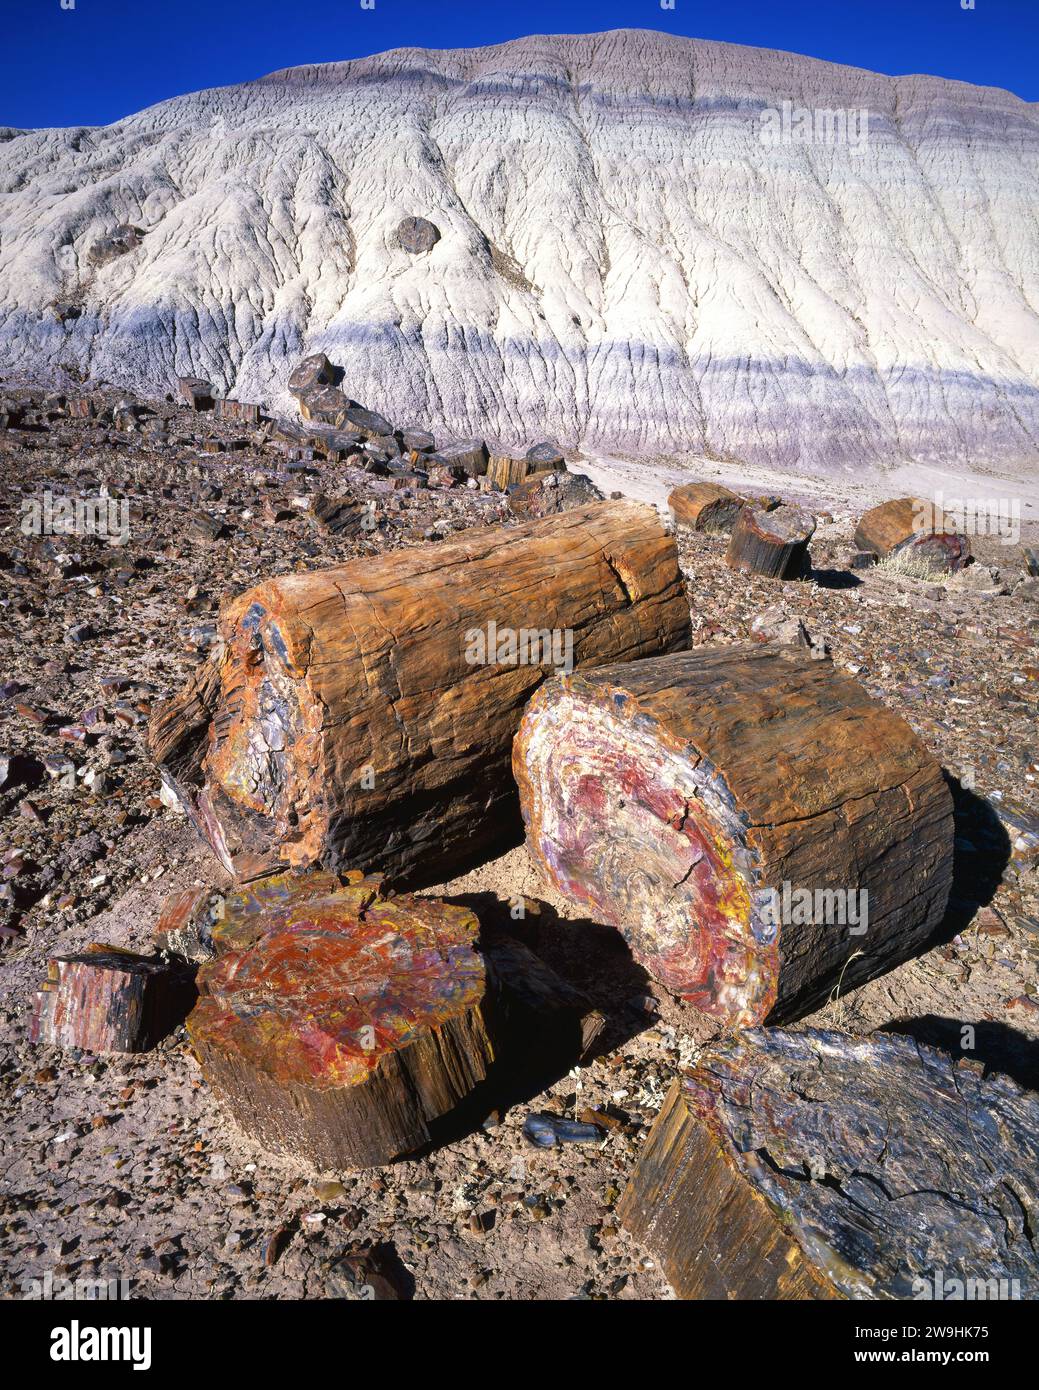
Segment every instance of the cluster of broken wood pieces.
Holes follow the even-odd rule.
[[[927,947],[942,923],[952,882],[953,803],[942,769],[908,725],[816,653],[777,644],[690,649],[690,615],[674,542],[650,507],[603,503],[506,529],[479,528],[451,542],[265,581],[224,606],[216,656],[153,719],[149,744],[168,788],[239,886],[216,899],[203,889],[173,901],[162,918],[156,959],[106,949],[55,962],[37,1003],[36,1038],[98,1050],[150,1047],[191,964],[197,996],[186,1027],[209,1083],[240,1127],[261,1145],[324,1170],[378,1166],[446,1141],[475,1122],[511,1084],[580,1064],[594,1049],[604,1020],[517,938],[489,936],[468,907],[413,892],[509,847],[523,834],[548,883],[597,922],[617,929],[646,971],[734,1041],[709,1049],[671,1091],[621,1204],[626,1225],[658,1256],[677,1294],[690,1297],[905,1297],[934,1271],[1036,1286],[1035,1208],[1027,1178],[1039,1156],[1039,1102],[1004,1078],[983,1079],[910,1042],[786,1030],[833,991],[868,979]],[[732,525],[735,563],[778,577],[802,572],[810,525],[780,507],[714,498],[713,526]],[[831,920],[788,918],[774,906],[784,884],[815,893],[857,893],[870,905],[862,936]],[[534,634],[539,659],[527,661],[503,635]],[[975,1162],[955,1164],[980,1132]]]

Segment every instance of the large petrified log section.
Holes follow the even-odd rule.
[[[48,976],[36,998],[30,1033],[30,1041],[95,1052],[140,1052],[152,1048],[184,1020],[195,999],[195,988],[189,971],[161,957],[147,957],[116,947],[98,943],[79,954],[52,958],[48,963]]]
[[[939,509],[924,499],[902,498],[888,501],[866,512],[860,520],[853,539],[857,548],[883,558],[894,554],[907,553],[938,570],[952,572],[962,567],[971,556],[968,537],[957,533],[954,523]]]
[[[154,718],[151,746],[160,763],[169,749],[165,774],[228,869],[243,876],[274,867],[381,868],[404,878],[443,881],[457,865],[517,840],[522,830],[509,764],[511,742],[527,699],[558,664],[593,665],[683,649],[689,642],[689,614],[674,547],[649,506],[601,504],[509,529],[474,529],[455,542],[354,561],[340,568],[278,577],[238,597],[222,613],[223,657],[201,788],[195,787],[198,719],[211,691],[199,684]]]
[[[675,1081],[618,1207],[622,1222],[658,1259],[677,1296],[687,1299],[1034,1299],[1039,1296],[1039,1210],[1033,1181],[1039,1159],[1039,1099],[999,1074],[983,1079],[975,1068],[896,1034],[856,1039],[835,1032],[758,1029],[709,1051],[686,1077]]]
[[[708,482],[693,482],[675,488],[668,497],[668,505],[671,516],[676,525],[684,526],[696,531],[716,533],[730,533],[745,503],[743,498],[719,484]]]
[[[845,989],[920,950],[942,918],[951,883],[954,807],[940,768],[906,723],[870,698],[859,685],[798,648],[730,647],[697,651],[556,677],[544,685],[529,705],[515,742],[514,762],[529,848],[554,886],[598,921],[616,926],[650,973],[699,1009],[738,1026],[794,1015],[825,997],[839,980]]]
[[[782,505],[771,510],[749,505],[741,509],[734,523],[725,562],[736,570],[783,580],[805,577],[810,568],[809,543],[815,529],[814,517],[797,507]]]
[[[188,1021],[188,1032],[208,1081],[245,1131],[266,1147],[324,1168],[361,1167],[385,1163],[430,1141],[430,1124],[454,1111],[486,1077],[495,1054],[483,1016],[487,975],[476,945],[479,922],[470,911],[429,899],[399,897],[384,901],[368,882],[342,887],[318,874],[309,892],[290,876],[278,876],[243,896],[228,898],[217,960],[199,969],[200,998]]]
[[[368,878],[344,886],[330,873],[278,874],[228,893],[206,939],[215,956],[199,970],[200,999],[187,1026],[209,1082],[241,1126],[263,1146],[323,1168],[362,1167],[390,1162],[427,1144],[450,1118],[455,1124],[478,1086],[491,1080],[498,1089],[545,1066],[563,1072],[593,1047],[603,1021],[586,1000],[514,938],[480,942],[478,921],[469,910],[423,897],[383,897],[379,881]],[[180,894],[163,915],[167,923],[190,921],[201,901]]]

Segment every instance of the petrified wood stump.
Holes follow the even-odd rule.
[[[798,648],[733,647],[707,649],[557,677],[544,685],[529,705],[515,742],[514,762],[529,848],[554,886],[598,921],[619,928],[646,970],[697,1008],[738,1026],[795,1015],[823,999],[839,981],[845,989],[920,950],[942,918],[952,878],[953,804],[939,766],[905,722],[869,697],[860,685]]]
[[[95,1052],[140,1052],[151,1048],[183,1021],[194,1000],[195,990],[189,973],[160,957],[147,957],[112,946],[97,944],[79,954],[52,958],[48,963],[48,978],[37,995],[30,1031],[30,1041]]]
[[[689,644],[689,615],[674,547],[649,506],[602,504],[510,529],[478,528],[447,544],[356,560],[340,568],[278,577],[251,590],[228,606],[222,616],[224,653],[201,790],[196,783],[197,719],[203,694],[194,688],[154,717],[150,747],[172,759],[165,775],[227,868],[241,876],[266,867],[382,868],[398,876],[443,881],[458,864],[517,840],[522,829],[509,764],[511,742],[527,699],[558,664],[592,665],[679,649]]]
[[[999,1074],[982,1079],[980,1070],[898,1035],[880,1034],[858,1040],[836,1032],[756,1029],[709,1051],[685,1078],[675,1081],[619,1205],[621,1222],[655,1255],[680,1299],[1035,1299],[1039,1294],[1034,1175],[1039,1161],[1039,1098]]]
[[[971,555],[968,538],[956,532],[955,525],[933,504],[923,499],[903,498],[886,502],[866,512],[861,518],[853,540],[860,551],[869,551],[881,558],[900,553],[907,553],[938,570],[952,572],[962,567]]]
[[[483,1014],[487,975],[476,947],[478,921],[470,911],[431,899],[399,897],[384,901],[368,882],[346,887],[323,883],[319,874],[314,892],[300,892],[283,876],[272,885],[259,885],[244,907],[232,896],[218,939],[220,955],[198,972],[201,996],[187,1023],[189,1034],[208,1081],[244,1130],[266,1147],[324,1168],[365,1167],[386,1163],[429,1142],[432,1124],[455,1110],[485,1078],[495,1055]]]
[[[708,482],[693,482],[674,488],[668,499],[668,505],[671,516],[676,525],[681,525],[696,531],[716,533],[730,533],[744,504],[744,499],[719,484]]]
[[[350,410],[350,400],[338,387],[329,385],[316,385],[298,395],[300,413],[305,420],[338,428],[342,427],[347,420]]]
[[[798,508],[782,505],[772,510],[747,505],[740,510],[735,520],[726,557],[727,564],[734,569],[776,579],[794,579],[803,577],[810,569],[809,544],[815,529],[814,517]]]

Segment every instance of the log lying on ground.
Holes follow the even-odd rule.
[[[674,547],[649,506],[602,504],[506,530],[483,528],[465,533],[455,542],[354,561],[340,568],[275,578],[230,603],[222,618],[224,653],[201,789],[194,761],[201,694],[189,691],[153,720],[151,750],[171,758],[165,775],[228,870],[242,876],[274,867],[383,868],[403,880],[444,881],[458,865],[518,840],[522,831],[509,764],[511,742],[528,697],[569,656],[578,667],[683,649],[689,642],[689,614]]]
[[[620,928],[638,960],[663,984],[701,1010],[738,1026],[795,1016],[826,997],[839,980],[843,990],[915,953],[929,939],[944,913],[952,875],[953,805],[940,768],[907,724],[822,660],[794,647],[736,646],[707,649],[559,677],[546,683],[529,705],[516,738],[514,760],[529,848],[552,884],[597,921]]]
[[[709,482],[693,482],[674,489],[667,500],[671,516],[676,525],[681,525],[699,532],[730,533],[745,503],[744,499],[721,485]]]
[[[686,1299],[948,1299],[1039,1298],[1038,1206],[1033,1191],[1039,1155],[1039,1098],[999,1074],[982,1079],[980,1064],[965,1064],[899,1035],[879,1034],[860,1040],[836,1032],[749,1031],[703,1055],[689,1074],[674,1083],[618,1208],[622,1222],[657,1258],[678,1297]]]
[[[810,569],[809,543],[815,529],[815,518],[799,508],[783,505],[770,510],[748,505],[741,509],[734,523],[726,558],[727,565],[737,570],[776,579],[797,579],[805,576]]]
[[[860,551],[869,551],[881,559],[895,554],[910,556],[939,571],[952,572],[962,567],[971,556],[968,538],[958,533],[952,521],[938,508],[924,499],[902,498],[886,502],[866,512],[859,521],[853,541]]]
[[[152,1048],[184,1020],[195,999],[195,989],[190,973],[166,959],[144,956],[112,946],[96,944],[83,953],[52,958],[48,963],[48,977],[37,996],[30,1032],[30,1041],[95,1052],[140,1052]]]
[[[486,1077],[495,1054],[483,1014],[487,975],[476,947],[478,921],[470,911],[425,898],[380,899],[368,884],[301,894],[283,877],[257,887],[238,922],[237,901],[229,898],[219,957],[199,970],[200,998],[188,1021],[188,1032],[207,1079],[243,1129],[264,1146],[323,1168],[364,1167],[388,1162],[428,1143],[433,1122],[451,1114]]]

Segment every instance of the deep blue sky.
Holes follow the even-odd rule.
[[[574,33],[639,27],[797,52],[891,74],[923,72],[1008,88],[1028,100],[1039,100],[1039,0],[975,0],[974,10],[961,9],[961,0],[675,0],[675,10],[662,10],[657,0],[375,0],[375,10],[363,10],[356,0],[74,0],[74,9],[62,10],[60,0],[0,0],[0,123],[20,127],[108,123],[175,94],[246,80],[282,67],[361,56],[401,45],[438,47],[477,46],[532,33]]]

